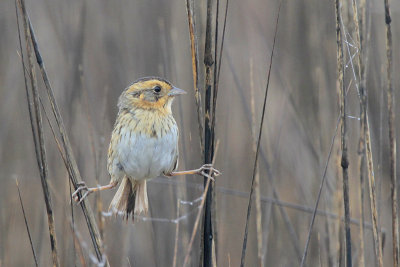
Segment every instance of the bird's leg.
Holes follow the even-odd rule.
[[[90,188],[87,187],[85,183],[86,182],[81,182],[76,185],[78,186],[76,190],[72,195],[72,198],[79,203],[90,194],[97,191],[101,191],[114,188],[116,185],[117,187],[118,182],[111,182],[111,183],[107,185]],[[82,191],[86,191],[80,199],[79,200],[78,193]]]
[[[212,164],[204,164],[204,165],[197,169],[191,170],[181,171],[173,172],[165,174],[165,176],[170,176],[189,175],[198,174],[206,177],[214,181],[213,174],[214,176],[218,176],[222,173],[221,172],[214,168]],[[208,173],[205,172],[208,171]]]

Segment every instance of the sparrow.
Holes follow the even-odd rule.
[[[187,92],[174,86],[167,80],[157,77],[144,77],[135,81],[123,91],[118,100],[118,106],[119,110],[111,137],[108,153],[107,168],[111,178],[109,185],[88,188],[84,182],[79,183],[77,188],[71,197],[80,202],[91,193],[113,188],[120,185],[109,207],[109,211],[122,215],[127,219],[141,213],[148,213],[147,180],[163,175],[168,177],[180,175],[197,174],[211,178],[220,175],[219,171],[213,168],[212,164],[206,164],[198,169],[177,172],[179,152],[178,148],[179,130],[171,109],[174,98]]]

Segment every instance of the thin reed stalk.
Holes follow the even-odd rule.
[[[20,0],[18,4],[24,19],[23,23],[24,27],[26,46],[26,50],[28,57],[28,69],[31,82],[31,86],[35,113],[30,118],[34,118],[35,122],[31,120],[31,124],[37,124],[36,127],[32,126],[33,132],[36,128],[37,133],[33,135],[36,155],[41,181],[45,203],[48,222],[52,258],[53,266],[59,266],[59,259],[57,249],[57,242],[54,221],[53,207],[48,182],[48,168],[45,148],[42,118],[39,101],[39,95],[37,85],[36,76],[33,63],[32,45],[30,41],[32,33],[28,26],[29,22],[27,18],[25,4],[24,0]],[[22,54],[22,48],[21,50],[21,56]],[[28,86],[26,83],[26,89]]]
[[[175,267],[176,267],[177,263],[177,255],[179,243],[179,229],[180,223],[181,222],[177,221],[175,229],[175,236],[174,253],[173,262],[172,266]],[[180,213],[180,201],[178,197],[177,202],[177,213],[176,218],[179,218]]]
[[[270,76],[272,67],[272,63],[275,46],[277,33],[278,29],[279,19],[280,12],[282,1],[279,2],[278,12],[275,27],[275,31],[273,40],[273,44],[270,58],[269,67],[267,77],[267,82],[264,96],[263,109],[262,107],[261,119],[258,136],[257,141],[257,146],[253,168],[251,186],[246,219],[245,230],[244,234],[242,250],[241,261],[241,267],[243,267],[245,262],[246,248],[247,245],[248,227],[250,219],[251,210],[253,194],[254,190],[254,184],[256,173],[261,140],[263,125],[265,116],[265,112],[267,99],[269,88]]]
[[[67,167],[70,177],[75,189],[77,188],[77,184],[82,180],[79,172],[65,128],[53,91],[50,84],[43,60],[41,56],[32,25],[26,11],[24,14],[24,18],[27,22],[30,32],[30,39],[31,39],[35,54],[37,63],[40,69],[41,73],[52,109],[53,113],[55,117],[62,143],[67,163]],[[95,250],[96,256],[98,261],[104,264],[109,267],[108,261],[102,250],[103,248],[101,237],[96,223],[94,215],[86,199],[81,202],[81,207],[88,227],[90,236]],[[22,4],[25,0],[21,0]]]
[[[342,152],[341,163],[343,179],[343,196],[345,215],[345,237],[346,247],[345,245],[346,253],[345,252],[346,265],[344,266],[351,267],[352,265],[351,234],[350,227],[350,213],[349,192],[348,171],[349,161],[347,153],[347,133],[346,96],[346,92],[344,84],[344,74],[345,64],[344,60],[343,51],[342,37],[341,22],[341,0],[335,0],[336,20],[336,26],[337,48],[337,83],[339,87],[340,93],[340,101],[341,123],[341,148]]]
[[[368,119],[366,115],[366,120],[365,127],[367,128],[366,133],[366,147],[368,178],[368,182],[370,199],[371,213],[373,228],[374,243],[375,251],[379,267],[383,267],[382,248],[381,244],[380,231],[381,231],[378,227],[378,217],[376,205],[376,189],[373,164],[371,145],[369,126]]]
[[[364,180],[365,158],[365,130],[364,123],[365,125],[366,108],[365,77],[364,79],[365,73],[364,71],[365,69],[363,62],[363,53],[364,49],[363,36],[363,26],[364,20],[358,15],[358,11],[357,4],[355,0],[352,1],[353,15],[353,20],[355,27],[356,43],[358,50],[358,55],[357,59],[358,71],[359,89],[358,89],[360,96],[360,133],[358,151],[358,162],[360,179],[359,196],[360,222],[359,234],[360,240],[360,245],[358,266],[362,267],[365,266],[364,245]],[[357,80],[356,85],[357,87]]]
[[[300,266],[302,267],[305,265],[305,261],[307,256],[309,244],[314,223],[319,203],[322,191],[326,178],[327,171],[328,169],[329,163],[333,149],[338,128],[340,121],[341,115],[339,114],[336,125],[333,137],[332,138],[330,148],[328,153],[328,157],[325,164],[323,175],[321,180],[320,187],[318,192],[317,199],[315,204],[313,213],[309,228],[309,230],[306,243],[303,254]]]
[[[398,216],[398,206],[396,168],[396,140],[395,113],[394,109],[395,103],[395,99],[393,90],[392,79],[393,66],[392,61],[392,42],[391,19],[389,2],[388,0],[384,0],[385,13],[386,35],[386,52],[387,60],[386,64],[387,86],[388,116],[389,136],[390,154],[389,158],[390,166],[391,188],[392,214],[392,235],[393,257],[393,266],[399,266],[399,238],[398,225],[399,221]]]
[[[301,248],[300,250],[297,234],[287,212],[282,206],[278,206],[282,217],[289,233],[290,238],[292,239],[290,243],[294,248],[297,257],[301,261]],[[275,186],[269,162],[264,150],[261,146],[259,152],[263,163],[266,167],[267,172],[267,176],[270,184],[269,185],[272,189],[273,197],[279,201],[280,199],[280,195]],[[244,113],[251,114],[250,110],[245,99],[242,88],[239,87],[240,82],[235,71],[234,70],[230,55],[227,53],[227,57],[230,69],[231,69],[233,77],[237,86],[238,92],[243,104],[244,102],[244,107],[247,112]],[[251,121],[251,117],[249,119],[245,121]],[[248,127],[251,127],[250,123]]]
[[[203,211],[204,206],[206,198],[206,196],[208,192],[210,183],[210,179],[207,180],[202,197],[202,200],[200,204],[199,210],[197,214],[194,226],[190,240],[188,247],[188,249],[186,253],[184,261],[183,266],[184,267],[188,265],[190,256],[192,249],[194,240],[198,229],[202,211]]]
[[[205,185],[203,193],[201,198],[201,202],[197,214],[194,226],[189,243],[188,248],[188,249],[185,256],[183,265],[184,267],[188,264],[194,241],[199,225],[202,212],[205,205],[206,198],[206,194],[207,196],[209,190],[209,186],[211,182],[211,179],[208,179]],[[218,146],[216,146],[215,151],[215,155],[216,155],[218,150]],[[215,162],[215,156],[212,161],[212,164],[216,163]]]
[[[262,221],[262,214],[260,184],[260,179],[259,170],[257,167],[255,178],[255,194],[256,216],[256,221],[257,243],[257,248],[258,266],[263,266],[263,261],[262,259],[263,255],[263,244]],[[250,82],[251,114],[252,136],[253,140],[252,145],[253,153],[256,153],[257,148],[256,129],[255,108],[254,85],[253,58],[250,58]]]
[[[16,184],[18,192],[18,195],[22,211],[24,219],[24,221],[27,232],[29,239],[29,241],[32,252],[34,258],[35,266],[38,267],[38,263],[37,258],[33,244],[32,239],[30,232],[29,226],[27,220],[24,207],[22,200],[21,194],[18,181],[16,178]]]
[[[203,123],[202,119],[203,115],[201,100],[201,95],[199,89],[199,77],[198,65],[199,67],[198,58],[198,48],[197,37],[195,27],[194,4],[193,0],[186,0],[186,6],[188,19],[189,31],[191,50],[192,65],[193,79],[195,94],[195,99],[196,103],[199,132],[200,148],[202,156],[204,155],[203,136]]]

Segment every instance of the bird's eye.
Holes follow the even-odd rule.
[[[160,86],[156,86],[153,88],[156,93],[159,93],[161,91],[161,87]]]

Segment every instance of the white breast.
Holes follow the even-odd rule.
[[[136,134],[126,129],[121,129],[121,139],[117,146],[117,157],[119,162],[115,162],[115,165],[119,163],[123,173],[136,180],[147,179],[154,178],[163,174],[163,173],[172,171],[175,164],[177,154],[178,132],[177,126],[175,124],[169,132],[160,137],[150,137],[144,134]]]

